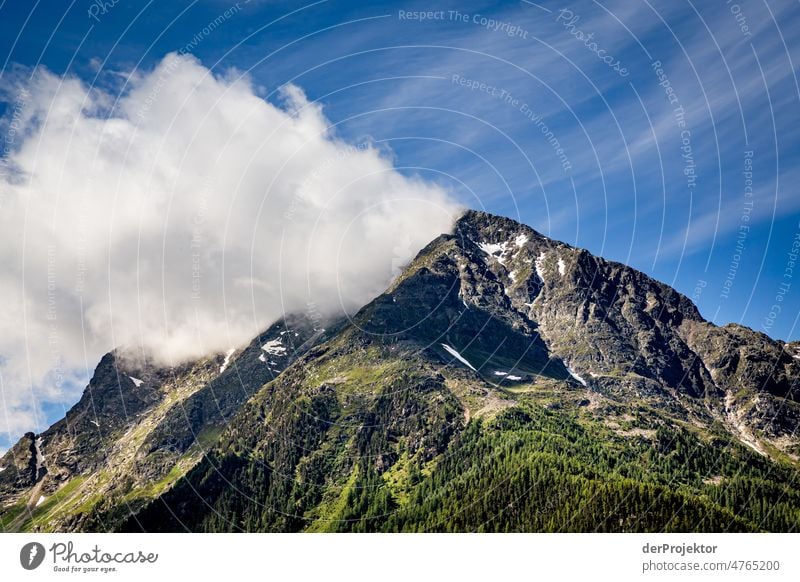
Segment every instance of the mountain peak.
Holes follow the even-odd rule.
[[[462,236],[475,239],[491,239],[499,241],[515,238],[522,235],[528,239],[545,239],[546,237],[529,226],[510,218],[476,210],[467,210],[456,220],[453,231],[454,236]]]

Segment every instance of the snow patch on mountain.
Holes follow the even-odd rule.
[[[143,384],[143,380],[136,378],[132,376],[128,376],[130,380],[134,383],[135,387],[139,387]]]
[[[226,353],[224,361],[220,368],[219,372],[222,373],[226,370],[229,364],[231,356],[232,356],[235,351],[235,348],[230,348]]]
[[[584,386],[588,386],[588,385],[584,378],[578,374],[568,366],[566,368],[570,375],[581,384]]]
[[[511,374],[508,372],[498,371],[494,371],[494,375],[502,377],[509,380],[516,381],[522,380],[522,377]]]
[[[542,251],[536,259],[534,264],[536,273],[540,280],[544,281],[544,261],[546,257],[546,253]]]
[[[503,242],[501,243],[479,243],[479,246],[482,251],[491,257],[497,260],[500,264],[505,265],[506,258],[504,256],[507,251],[508,242]]]
[[[565,275],[566,269],[566,265],[564,261],[560,256],[558,259],[558,271],[561,276]]]
[[[271,355],[286,355],[286,348],[282,344],[282,342],[280,338],[269,341],[260,348],[267,353]]]
[[[44,455],[42,451],[42,441],[41,437],[37,437],[34,442],[37,473],[45,466],[44,462],[45,460]]]
[[[441,345],[446,351],[468,367],[473,370],[477,371],[459,352],[450,346],[446,344],[442,343]]]

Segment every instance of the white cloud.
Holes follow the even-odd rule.
[[[72,399],[57,377],[95,364],[99,356],[115,346],[134,346],[170,363],[224,350],[247,341],[283,313],[313,308],[329,313],[354,310],[384,289],[395,267],[449,227],[459,208],[443,188],[400,174],[371,144],[348,145],[331,133],[320,107],[307,101],[299,87],[286,87],[279,107],[259,97],[248,80],[230,72],[217,77],[192,58],[168,55],[152,72],[129,74],[127,90],[119,97],[40,70],[22,84],[29,92],[17,115],[17,139],[7,157],[0,200],[0,327],[2,390],[0,430],[16,434],[42,424],[37,414],[41,401],[62,402]],[[7,80],[3,90],[7,96],[20,88]]]

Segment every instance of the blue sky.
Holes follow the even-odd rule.
[[[289,81],[301,87],[311,101],[319,101],[340,138],[355,143],[374,139],[403,173],[416,174],[450,188],[464,205],[514,217],[551,236],[641,269],[693,298],[706,318],[720,324],[738,322],[785,340],[799,339],[800,264],[791,272],[793,243],[800,234],[800,90],[795,66],[800,60],[800,6],[795,2],[577,2],[344,2],[335,0],[312,3],[210,0],[155,2],[69,2],[3,2],[0,6],[0,47],[5,74],[38,66],[108,88],[120,83],[118,72],[152,69],[171,50],[190,53],[215,72],[246,71],[266,99],[278,102],[277,89]],[[63,406],[47,415],[60,417]]]

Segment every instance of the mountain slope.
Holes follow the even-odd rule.
[[[634,270],[551,240],[511,220],[468,211],[451,232],[426,246],[387,292],[363,308],[339,334],[303,355],[250,400],[199,464],[186,477],[120,526],[131,531],[663,531],[704,531],[795,530],[800,524],[800,495],[797,491],[796,381],[800,372],[794,347],[737,326],[718,328],[704,321],[688,298]]]
[[[257,337],[247,347],[176,367],[157,367],[119,350],[103,356],[79,402],[58,422],[39,435],[27,434],[0,461],[0,523],[4,530],[33,529],[56,530],[85,529],[99,532],[114,526],[117,519],[137,509],[170,486],[200,459],[245,401],[276,376],[296,357],[325,336],[325,331],[316,327],[308,318],[294,317],[279,321]]]

